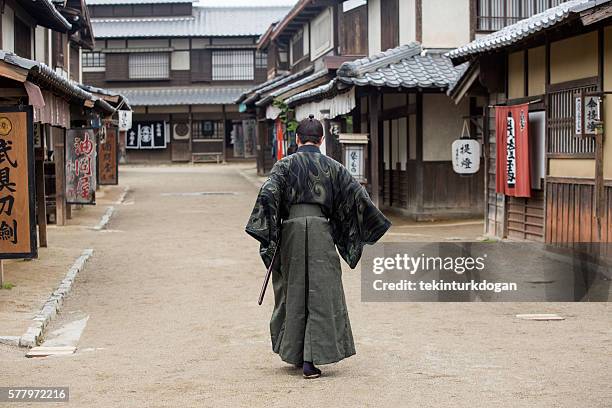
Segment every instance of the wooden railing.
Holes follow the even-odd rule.
[[[496,31],[506,26],[517,22],[523,19],[534,15],[544,11],[549,8],[559,5],[568,0],[477,0],[476,30],[480,32],[489,32]]]

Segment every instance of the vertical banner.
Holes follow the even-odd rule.
[[[106,136],[104,140],[100,141],[98,156],[98,180],[100,185],[118,185],[118,136],[117,138],[118,128],[114,127],[106,127]]]
[[[81,128],[83,129],[71,129],[66,131],[66,153],[65,151],[66,169],[65,173],[66,181],[66,202],[69,204],[95,204],[95,195],[97,174],[96,169],[96,137],[93,129]]]
[[[496,189],[497,193],[518,197],[531,197],[531,181],[530,164],[529,133],[528,118],[529,120],[528,104],[505,107],[496,107],[496,149],[497,154],[496,165]]]
[[[283,129],[282,122],[281,120],[277,118],[275,123],[276,143],[276,159],[279,160],[283,158],[284,156],[284,150]]]
[[[22,108],[0,108],[0,259],[24,258],[28,259],[37,257],[37,245],[35,211],[33,113],[32,106]]]

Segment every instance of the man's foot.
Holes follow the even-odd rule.
[[[294,367],[297,368],[302,368],[303,366],[303,362],[301,363],[294,364]]]
[[[306,360],[303,364],[303,377],[306,379],[312,379],[319,378],[321,375],[321,370],[315,367],[313,363],[311,362],[306,362]]]

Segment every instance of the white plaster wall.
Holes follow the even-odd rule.
[[[469,104],[466,97],[459,105],[455,105],[451,99],[444,94],[425,94],[423,97],[423,161],[451,161],[451,145],[454,140],[460,138],[463,124],[463,117],[468,115],[469,111]]]
[[[416,41],[416,0],[399,0],[399,37],[400,44],[407,44]]]
[[[4,12],[2,15],[2,49],[6,51],[14,52],[14,12],[12,8],[5,4]]]
[[[46,33],[48,29],[44,27],[40,26],[36,26],[34,38],[35,42],[34,59],[39,62],[46,63],[44,64],[50,65],[47,59],[47,55],[45,55],[45,49],[47,44]]]
[[[381,27],[380,23],[381,17],[381,5],[380,0],[368,0],[368,53],[370,56],[375,54],[381,52]]]
[[[179,50],[189,50],[189,39],[183,38],[180,38],[176,39],[171,39],[171,45],[174,49]]]
[[[128,39],[128,48],[165,48],[169,47],[169,42],[165,39],[150,39],[142,40]]]
[[[425,48],[455,48],[470,42],[470,0],[427,0],[422,2],[422,43]]]
[[[171,70],[190,70],[190,51],[175,51],[171,53]]]

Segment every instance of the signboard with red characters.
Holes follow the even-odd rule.
[[[96,162],[96,137],[93,129],[71,129],[66,131],[66,202],[70,204],[95,204],[95,195],[97,175]]]

